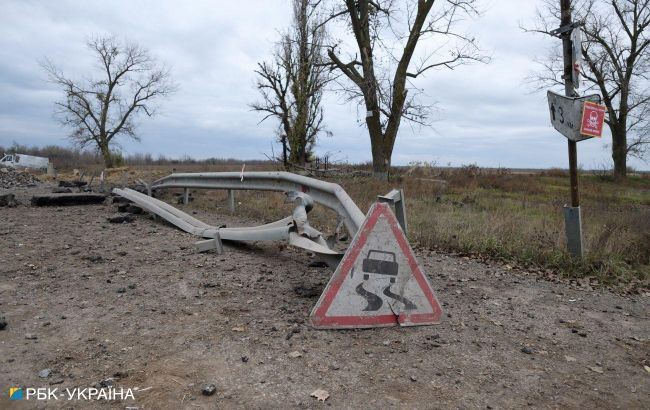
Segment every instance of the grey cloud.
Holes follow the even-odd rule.
[[[290,16],[289,0],[257,1],[244,6],[238,2],[205,0],[188,2],[140,1],[81,2],[68,0],[50,2],[28,1],[3,2],[3,12],[0,16],[0,145],[8,145],[14,140],[29,144],[62,144],[67,133],[52,117],[53,102],[62,96],[47,81],[37,62],[47,56],[70,76],[83,76],[94,63],[83,42],[90,35],[111,33],[138,42],[171,66],[179,91],[160,105],[161,115],[153,119],[140,119],[141,143],[125,140],[120,141],[126,152],[148,152],[172,156],[264,158],[274,138],[275,124],[269,120],[258,125],[261,116],[247,108],[257,97],[253,85],[255,63],[271,55],[277,32],[286,26]],[[504,0],[486,0],[483,18],[467,22],[466,31],[475,33],[482,46],[493,58],[492,64],[485,66],[477,64],[452,71],[433,71],[415,84],[424,90],[422,98],[439,104],[438,120],[431,128],[403,125],[394,152],[394,164],[405,164],[415,160],[429,160],[456,165],[474,162],[488,166],[531,167],[566,166],[566,141],[549,126],[545,95],[530,94],[523,84],[524,77],[534,68],[532,56],[544,54],[554,40],[523,33],[518,23],[532,22],[536,1]],[[326,121],[334,136],[321,138],[317,153],[333,152],[337,158],[352,161],[369,161],[370,146],[366,130],[360,126],[355,104],[340,104],[339,98],[331,94],[326,97]],[[604,139],[579,143],[579,159],[584,164],[600,164],[609,161]]]

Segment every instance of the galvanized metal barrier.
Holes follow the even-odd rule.
[[[364,214],[342,188],[337,184],[319,180],[287,172],[215,172],[213,173],[177,173],[161,178],[151,184],[151,190],[171,188],[204,189],[246,190],[260,190],[284,192],[296,191],[306,193],[316,202],[335,211],[351,235],[355,235],[365,218]]]
[[[212,241],[204,241],[197,243],[197,249],[206,250],[212,248],[220,249],[220,240],[247,241],[267,241],[286,240],[290,244],[316,253],[332,267],[336,266],[343,254],[333,249],[334,242],[326,240],[322,233],[310,226],[307,216],[315,202],[334,210],[338,218],[337,234],[343,224],[350,234],[354,238],[366,217],[340,185],[286,172],[218,172],[213,173],[192,173],[172,174],[149,184],[142,181],[150,195],[155,190],[171,188],[183,188],[183,202],[187,203],[189,189],[227,189],[231,211],[234,207],[234,190],[261,190],[285,192],[288,200],[296,205],[291,216],[269,224],[253,227],[231,228],[221,228],[209,225],[160,200],[127,188],[122,189],[116,188],[113,192],[130,200],[147,210],[189,233],[204,238],[217,239],[216,243]],[[403,191],[393,190],[386,195],[378,197],[379,201],[389,203],[397,216],[402,229],[406,232],[406,224]]]
[[[292,215],[278,221],[260,226],[236,228],[221,228],[209,225],[166,203],[128,188],[121,189],[115,188],[112,192],[135,203],[144,209],[157,215],[190,234],[204,238],[214,238],[237,241],[265,241],[286,240],[292,245],[306,249],[322,255],[325,260],[336,264],[340,258],[340,253],[330,248],[320,232],[309,225],[306,217],[308,204],[311,200],[305,195],[290,193],[289,197],[296,205]]]

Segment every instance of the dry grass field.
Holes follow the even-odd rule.
[[[364,174],[359,167],[326,179],[341,184],[365,213],[377,196],[397,186],[404,189],[407,202],[408,234],[413,246],[468,254],[503,261],[537,271],[543,275],[583,278],[625,291],[635,292],[650,287],[650,175],[634,175],[623,181],[616,181],[605,175],[584,173],[579,179],[586,249],[584,261],[575,261],[567,255],[562,207],[569,201],[569,179],[563,170],[552,170],[533,173],[517,173],[506,169],[490,170],[469,166],[455,169],[417,166],[396,170],[390,182],[378,181]],[[291,206],[284,203],[284,195],[277,193],[237,192],[237,214],[257,220],[272,221],[289,214]],[[196,164],[150,165],[132,166],[129,171],[129,183],[141,177],[150,181],[173,172],[241,171],[241,164],[200,165]],[[206,210],[226,207],[226,192],[193,192],[194,205]],[[317,207],[310,215],[311,222],[325,232],[333,232],[335,219],[331,211]],[[246,171],[280,169],[270,164],[246,165]],[[112,176],[116,183],[121,178],[119,173]]]

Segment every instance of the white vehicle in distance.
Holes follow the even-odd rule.
[[[48,169],[49,160],[48,158],[33,156],[22,154],[15,153],[15,154],[4,155],[4,156],[0,161],[0,166],[3,166],[17,168]]]

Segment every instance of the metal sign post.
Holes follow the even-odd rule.
[[[568,249],[571,255],[575,257],[582,258],[583,254],[583,240],[578,186],[577,167],[577,141],[568,139],[568,146],[570,177],[571,193],[571,207],[565,206],[564,210],[565,216],[565,228],[567,237]],[[574,49],[572,45],[571,31],[562,34],[563,46],[564,68],[565,96],[570,97],[575,97],[574,84],[574,68],[573,59]],[[572,25],[570,0],[560,0],[561,12],[561,27],[569,27]]]
[[[599,95],[593,95],[581,97],[574,91],[580,87],[580,79],[582,59],[581,34],[580,28],[581,24],[572,22],[571,13],[571,0],[560,0],[561,16],[561,26],[557,29],[550,32],[551,35],[561,38],[563,42],[563,51],[564,65],[563,76],[565,87],[565,97],[550,91],[547,94],[551,119],[554,128],[567,138],[569,162],[571,195],[571,206],[565,205],[564,209],[566,234],[569,253],[574,257],[581,258],[583,254],[583,240],[578,186],[577,163],[577,142],[593,137],[601,137],[606,108],[600,104],[601,100]]]

